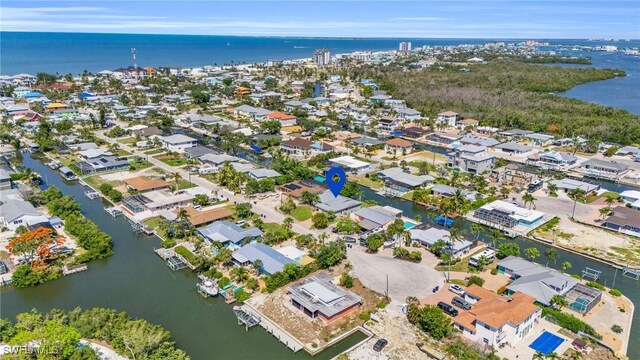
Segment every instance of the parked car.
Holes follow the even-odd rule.
[[[451,305],[441,301],[436,305],[440,308],[447,314],[453,317],[457,316],[459,312]]]
[[[458,295],[463,296],[465,292],[463,288],[460,286],[455,284],[451,284],[448,289],[452,292]]]
[[[356,239],[355,238],[350,236],[347,236],[343,238],[346,243],[356,243]]]
[[[455,306],[456,306],[465,310],[470,310],[471,308],[471,304],[462,298],[457,296],[456,296],[452,299],[451,304],[452,304]]]
[[[236,222],[236,225],[241,226],[245,224],[247,222],[244,220],[240,220]]]
[[[385,339],[380,339],[374,344],[373,349],[374,351],[378,352],[382,351],[384,347],[388,344],[388,341]]]

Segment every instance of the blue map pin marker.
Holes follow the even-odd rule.
[[[345,184],[346,180],[346,174],[341,168],[337,167],[333,167],[328,170],[326,174],[326,180],[329,188],[336,198],[340,193]],[[337,176],[339,180],[333,180]]]

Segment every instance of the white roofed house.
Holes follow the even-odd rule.
[[[256,180],[260,180],[278,177],[282,175],[278,172],[274,170],[261,168],[262,169],[252,169],[247,172],[247,175],[251,178]]]
[[[361,208],[350,214],[350,217],[356,221],[364,230],[369,231],[386,227],[397,219],[401,219],[402,211],[398,209],[389,206],[385,206],[373,205],[375,206]]]
[[[357,173],[368,172],[371,168],[371,164],[367,162],[359,160],[351,156],[345,155],[347,156],[343,156],[330,159],[328,165],[331,167],[339,167],[348,172]]]
[[[326,273],[319,273],[290,286],[287,290],[290,297],[290,301],[293,306],[301,311],[312,319],[320,319],[324,322],[329,323],[356,310],[363,304],[364,300],[361,296],[346,290],[332,283],[332,276]]]
[[[553,151],[546,151],[538,154],[538,156],[532,156],[527,159],[527,163],[538,166],[544,168],[554,169],[565,168],[572,165],[576,163],[577,159],[576,157],[569,153],[552,150]]]
[[[438,114],[437,121],[436,119],[436,124],[439,124],[445,127],[455,127],[458,119],[459,119],[459,114],[455,112],[451,111],[446,111]]]
[[[611,176],[617,176],[622,174],[628,170],[628,166],[624,164],[612,161],[601,160],[597,159],[590,159],[581,164],[581,169],[589,174]]]
[[[390,132],[394,131],[401,125],[401,121],[399,119],[395,118],[386,117],[379,120],[378,121],[378,129],[382,130],[383,131]]]
[[[158,137],[162,143],[163,148],[171,151],[180,153],[184,153],[187,148],[193,147],[197,145],[197,139],[192,138],[188,136],[181,134],[175,134],[170,136]]]
[[[620,199],[629,204],[629,206],[638,209],[640,209],[640,191],[636,190],[627,190],[620,193]]]
[[[483,146],[471,145],[464,145],[454,148],[453,151],[447,154],[448,158],[448,166],[451,167],[460,169],[462,171],[481,174],[486,171],[490,171],[494,161],[495,156],[487,152],[487,148]]]
[[[395,110],[397,115],[400,119],[409,120],[418,120],[422,117],[420,111],[410,108],[400,108]]]
[[[9,199],[0,206],[0,222],[2,226],[14,231],[21,226],[27,227],[31,225],[48,222],[48,218],[37,210],[30,202],[17,199]]]
[[[507,142],[496,145],[494,148],[500,150],[505,153],[514,154],[525,154],[530,152],[533,151],[533,148],[513,141],[509,141],[511,142]]]
[[[418,188],[427,184],[433,183],[435,179],[429,175],[414,175],[406,172],[402,169],[398,167],[378,171],[378,176],[385,181],[385,185],[397,190],[408,191]]]
[[[330,190],[327,190],[319,195],[319,201],[313,205],[318,209],[325,212],[332,212],[337,215],[342,214],[346,214],[356,210],[361,206],[362,202],[357,200],[353,199],[340,195],[339,194],[336,198]]]
[[[430,249],[437,241],[441,240],[446,243],[446,251],[451,253],[454,257],[458,257],[468,253],[473,246],[472,242],[462,239],[452,244],[450,240],[450,232],[446,230],[432,227],[424,227],[427,225],[420,225],[409,230],[410,238],[412,242],[417,242]]]
[[[596,193],[600,189],[600,185],[574,179],[570,178],[565,178],[560,180],[554,180],[550,181],[550,184],[554,184],[559,190],[562,190],[567,193],[571,193],[575,190],[579,189],[583,191],[587,194],[592,193]]]

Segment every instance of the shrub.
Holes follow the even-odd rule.
[[[498,274],[498,270],[497,268],[493,268],[492,270],[491,268],[491,273],[492,275],[496,275]]]
[[[249,294],[245,291],[242,289],[238,291],[233,295],[238,303],[243,303],[249,298]]]
[[[597,283],[593,281],[590,281],[586,283],[587,286],[598,289],[599,290],[604,291],[606,290],[604,286]]]
[[[364,312],[359,314],[359,318],[364,321],[366,321],[370,320],[371,316],[370,317],[371,313],[369,312]]]
[[[176,245],[176,241],[172,239],[166,239],[168,240],[163,240],[161,244],[163,248],[171,248]]]
[[[619,290],[615,289],[611,289],[609,292],[609,294],[616,297],[620,297],[622,294]]]
[[[542,316],[554,318],[558,325],[575,333],[577,333],[581,331],[598,339],[602,339],[602,336],[595,331],[592,327],[583,321],[570,314],[567,314],[557,310],[547,307],[542,307]]]
[[[225,277],[221,277],[218,282],[218,286],[221,288],[223,288],[228,285],[229,285],[230,281],[229,278]]]
[[[414,251],[410,253],[409,258],[412,261],[416,262],[420,262],[422,259],[422,253],[418,251]]]
[[[347,288],[351,288],[353,285],[353,278],[348,273],[344,273],[340,278],[340,283],[341,285],[346,287]]]
[[[467,286],[469,286],[473,284],[475,284],[481,287],[482,287],[485,282],[485,280],[479,276],[475,275],[473,275],[469,277],[467,284]]]
[[[622,333],[623,330],[622,327],[616,324],[611,327],[611,329],[614,333],[618,334]]]
[[[50,270],[46,269],[42,271],[36,270],[29,264],[24,264],[17,267],[14,272],[12,276],[12,285],[21,288],[33,286],[43,283],[47,281],[54,280],[59,278],[61,274],[58,270]]]
[[[213,278],[217,279],[221,279],[223,277],[223,273],[216,270],[213,275]]]
[[[200,260],[196,257],[197,256],[183,246],[181,245],[175,248],[175,252],[183,257],[191,264],[195,266],[199,266]]]

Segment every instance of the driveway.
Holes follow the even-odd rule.
[[[433,287],[444,284],[444,275],[435,270],[427,257],[420,264],[393,258],[389,250],[385,250],[381,253],[373,254],[366,253],[365,249],[359,245],[355,245],[347,250],[347,256],[353,267],[352,273],[367,287],[382,294],[387,292],[387,274],[388,276],[388,293],[392,301],[393,310],[399,310],[408,296],[413,296],[419,299],[424,298],[432,293]]]

